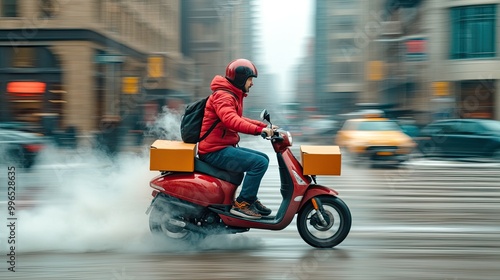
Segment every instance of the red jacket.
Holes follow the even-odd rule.
[[[224,77],[216,75],[211,83],[211,89],[213,93],[209,98],[206,104],[204,117],[202,126],[200,136],[204,135],[211,126],[217,119],[221,120],[207,137],[198,144],[198,154],[204,154],[220,150],[228,146],[236,146],[240,139],[238,133],[250,134],[259,136],[266,124],[262,122],[246,118],[242,116],[243,110],[243,98],[248,95],[234,86]],[[235,96],[229,92],[235,93]]]

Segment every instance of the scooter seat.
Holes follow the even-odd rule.
[[[198,158],[195,158],[194,167],[194,171],[206,174],[222,180],[227,181],[237,186],[240,185],[244,177],[244,173],[236,172],[229,171],[220,169],[209,164],[203,161]]]

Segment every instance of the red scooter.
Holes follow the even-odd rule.
[[[154,190],[152,194],[154,198],[145,214],[150,214],[149,223],[151,232],[164,235],[168,238],[193,241],[211,234],[239,233],[248,231],[252,228],[275,230],[281,230],[288,226],[297,214],[297,226],[299,234],[305,242],[312,246],[322,248],[331,248],[341,243],[347,236],[350,230],[352,220],[350,211],[346,204],[338,197],[338,193],[334,190],[316,183],[316,177],[303,175],[302,167],[289,148],[292,144],[292,138],[289,132],[277,129],[272,137],[263,137],[270,140],[276,154],[280,173],[282,202],[275,216],[263,217],[257,220],[244,218],[230,214],[231,204],[235,198],[235,191],[242,181],[244,174],[230,172],[218,169],[196,158],[194,172],[164,172],[151,180],[150,185]],[[265,109],[260,115],[271,125],[269,113]]]

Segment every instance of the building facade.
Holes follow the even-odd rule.
[[[429,114],[427,84],[423,75],[429,71],[429,56],[427,48],[429,40],[427,35],[429,26],[423,17],[426,9],[421,0],[396,1],[392,0],[367,1],[370,6],[364,13],[364,26],[362,36],[366,46],[364,68],[364,90],[361,96],[361,103],[376,104],[387,112],[389,117],[410,117],[418,119],[422,122],[426,122]]]
[[[181,52],[194,61],[196,72],[196,87],[194,96],[198,98],[210,95],[210,84],[215,75],[224,75],[227,64],[232,60],[243,57],[255,61],[254,42],[254,19],[255,6],[252,0],[186,0],[181,2],[182,17],[181,22]]]
[[[136,131],[140,133],[144,126],[154,121],[163,108],[180,109],[185,104],[210,93],[209,85],[215,75],[224,75],[225,67],[231,60],[242,57],[255,61],[255,6],[252,0],[127,0],[78,1],[22,0],[16,1],[0,0],[0,108],[0,122],[19,121],[32,124],[36,131],[49,134],[56,130],[76,129],[82,137],[92,137],[104,131],[119,127],[123,131]]]
[[[496,0],[427,1],[423,0],[362,0],[356,1],[338,0],[332,1],[316,0],[316,22],[314,62],[315,101],[318,107],[323,107],[322,111],[331,114],[343,113],[340,107],[350,110],[359,109],[358,103],[385,108],[393,117],[410,116],[423,124],[438,118],[483,118],[500,119],[498,90],[500,74],[498,67],[500,41],[498,9],[500,1]]]
[[[465,118],[487,118],[500,120],[500,99],[498,93],[500,86],[499,56],[500,42],[500,26],[499,15],[500,1],[482,0],[464,0],[460,1],[425,1],[426,9],[424,20],[428,26],[430,72],[426,73],[425,79],[429,81],[428,88],[430,105],[434,108],[433,112],[437,117],[444,116],[449,116]]]
[[[82,137],[91,137],[110,127],[122,127],[126,130],[133,130],[138,122],[147,122],[164,105],[176,107],[185,100],[190,100],[193,93],[193,62],[182,55],[180,39],[180,2],[173,0],[129,1],[107,0],[97,1],[1,0],[0,5],[0,93],[0,121],[21,121],[31,123],[40,132],[48,134],[53,130],[76,129]]]
[[[358,28],[361,24],[362,19],[361,14],[363,6],[363,1],[335,0],[316,0],[314,59],[314,93],[319,113],[329,115],[346,113],[353,109],[354,104],[362,91],[362,77],[361,73],[363,58],[363,48],[360,48],[357,36],[359,36]]]

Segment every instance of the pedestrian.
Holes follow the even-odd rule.
[[[242,217],[250,219],[257,219],[269,215],[272,211],[261,203],[257,197],[258,190],[262,179],[268,168],[269,162],[268,156],[264,153],[239,146],[240,137],[238,133],[254,135],[260,135],[264,131],[267,136],[271,136],[276,126],[270,128],[263,122],[243,117],[243,99],[248,96],[250,89],[253,85],[253,80],[258,74],[257,69],[253,63],[246,59],[237,59],[227,64],[225,78],[217,74],[213,79],[210,86],[213,93],[209,98],[206,105],[202,127],[200,135],[204,135],[217,119],[221,120],[207,137],[198,143],[198,154],[200,159],[212,165],[221,169],[236,172],[245,172],[245,177],[241,186],[241,191],[233,203],[230,213]]]

